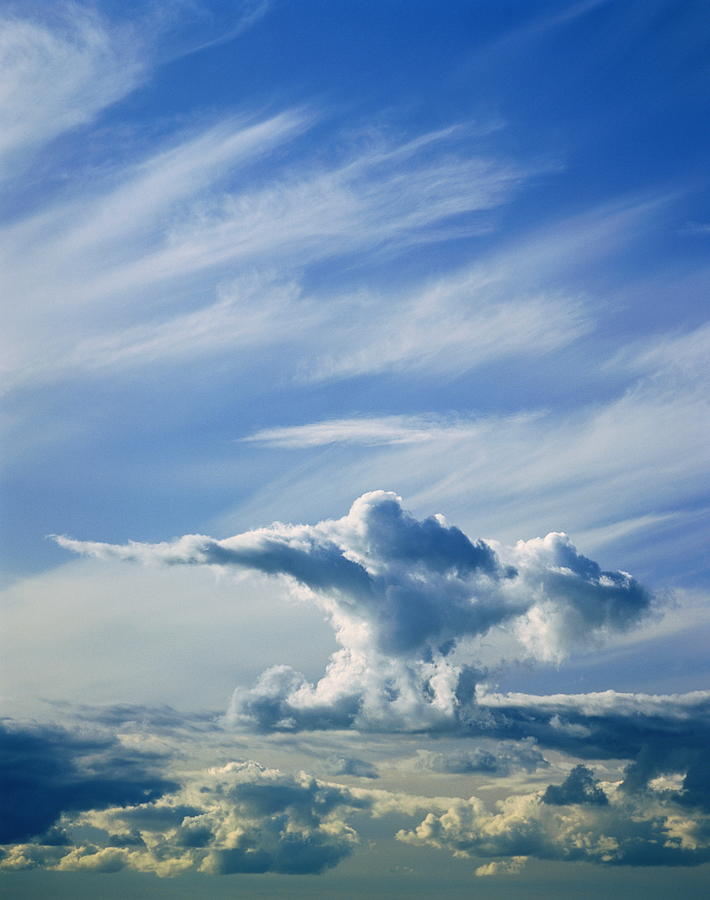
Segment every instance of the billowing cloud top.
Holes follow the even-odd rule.
[[[56,538],[61,546],[86,555],[164,565],[197,565],[246,568],[284,577],[326,611],[342,649],[333,654],[324,677],[315,686],[286,666],[267,670],[251,692],[237,691],[231,714],[266,728],[350,727],[424,729],[456,721],[463,690],[470,680],[470,670],[452,662],[452,653],[464,639],[482,635],[497,626],[516,635],[528,653],[543,659],[560,659],[579,642],[631,627],[649,609],[650,595],[626,572],[603,572],[596,563],[578,553],[566,534],[553,533],[506,548],[481,540],[473,540],[438,514],[419,521],[402,508],[401,499],[392,492],[372,491],[357,499],[346,516],[312,525],[274,525],[221,540],[202,535],[187,535],[169,543],[116,545]]]

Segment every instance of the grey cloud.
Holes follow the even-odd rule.
[[[710,739],[710,691],[696,691],[685,694],[665,695],[632,694],[609,691],[588,694],[539,696],[522,694],[495,694],[479,691],[468,707],[470,733],[486,730],[494,736],[515,739],[532,735],[540,744],[586,758],[630,758],[642,752],[664,758],[674,750],[679,757],[702,750]],[[659,772],[650,762],[644,768],[649,779]]]
[[[584,765],[580,764],[573,768],[569,775],[561,785],[549,785],[542,797],[542,802],[553,805],[586,804],[603,806],[608,804],[608,798],[594,777],[593,772]]]
[[[86,870],[109,873],[127,868],[168,877],[190,871],[218,874],[254,873],[317,874],[337,864],[351,853],[358,841],[357,833],[340,818],[344,812],[369,809],[371,801],[342,787],[317,780],[303,773],[294,777],[252,762],[239,762],[187,776],[178,790],[157,800],[120,808],[96,809],[65,816],[66,828],[75,838],[53,846],[36,843],[9,846],[0,860],[0,870],[39,866],[61,870]],[[86,842],[77,826],[88,826],[105,838]]]
[[[669,799],[686,809],[710,811],[710,779],[707,768],[707,748],[710,743],[710,690],[673,695],[626,694],[609,691],[594,694],[537,696],[520,694],[499,695],[480,692],[468,705],[468,732],[473,735],[482,734],[516,740],[531,736],[543,747],[553,748],[583,759],[629,759],[619,791],[630,797],[642,795],[654,778],[664,775],[681,775],[683,780],[681,790],[669,792]],[[571,772],[570,780],[558,788],[551,786],[545,802],[576,802],[564,798],[583,794],[587,771],[583,766]],[[587,782],[588,790],[594,794],[592,786]]]
[[[134,803],[157,797],[176,787],[175,783],[163,777],[156,769],[163,758],[154,754],[127,750],[113,737],[73,735],[62,728],[46,726],[28,726],[0,723],[0,843],[16,843],[50,830],[63,813]],[[56,832],[49,831],[49,840],[54,844]]]

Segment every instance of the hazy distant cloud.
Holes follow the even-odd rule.
[[[187,732],[198,733],[218,730],[217,714],[208,712],[189,713],[179,711],[170,706],[153,706],[125,703],[100,706],[86,706],[70,707],[73,718],[112,728],[120,728],[126,726],[156,734],[179,734]]]
[[[252,568],[267,574],[286,576],[326,612],[342,648],[332,656],[324,677],[314,686],[286,665],[266,670],[252,690],[237,690],[229,714],[233,722],[250,722],[264,729],[368,727],[387,730],[450,727],[459,718],[461,692],[470,674],[448,658],[463,638],[481,635],[498,625],[513,630],[530,653],[544,659],[557,659],[584,640],[631,627],[649,610],[650,595],[627,573],[602,571],[598,565],[580,554],[564,534],[553,534],[505,548],[472,540],[438,515],[419,521],[404,510],[397,495],[377,490],[359,498],[345,517],[308,527],[278,524],[223,540],[191,534],[169,543],[113,545],[56,537],[60,546],[85,555],[163,565],[203,565]]]
[[[418,750],[415,758],[409,762],[415,769],[447,774],[475,774],[496,777],[506,776],[519,771],[532,772],[540,768],[547,768],[549,764],[540,752],[529,739],[523,739],[519,743],[507,742],[498,742],[489,746],[445,751]]]
[[[326,774],[337,776],[342,775],[347,775],[362,778],[374,779],[379,777],[377,769],[373,764],[363,760],[351,757],[333,754],[325,760],[324,769]]]
[[[523,869],[527,860],[526,856],[514,856],[507,859],[496,860],[486,864],[477,867],[474,871],[475,876],[482,877],[510,874],[517,874]]]

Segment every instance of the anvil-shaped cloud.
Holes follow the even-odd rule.
[[[399,496],[378,490],[358,497],[345,517],[312,525],[277,524],[222,540],[202,535],[187,535],[168,543],[115,545],[56,537],[59,545],[84,555],[165,565],[197,565],[246,568],[287,578],[323,609],[332,624],[341,649],[332,655],[324,677],[314,685],[286,665],[266,670],[252,690],[236,690],[229,715],[233,721],[264,729],[343,728],[397,730],[448,729],[460,721],[460,707],[471,694],[473,670],[452,653],[464,639],[482,635],[495,627],[505,628],[517,637],[529,653],[543,659],[560,659],[578,643],[631,627],[650,608],[650,595],[626,572],[603,572],[596,563],[580,554],[564,533],[553,533],[506,548],[492,542],[472,540],[438,514],[420,521],[404,510]]]

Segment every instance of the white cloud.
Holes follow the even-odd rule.
[[[326,380],[401,370],[423,370],[431,372],[459,374],[487,362],[513,356],[538,356],[570,343],[589,328],[580,303],[573,299],[542,295],[508,299],[510,286],[501,275],[485,277],[475,269],[461,275],[451,276],[404,297],[363,299],[355,327],[333,335],[329,352],[304,369],[302,376],[305,380]]]
[[[39,213],[7,222],[0,232],[0,253],[7,296],[23,298],[10,306],[6,326],[6,384],[10,387],[98,369],[108,372],[184,356],[275,345],[289,336],[289,377],[319,380],[411,367],[447,373],[460,372],[502,356],[545,352],[570,342],[589,327],[578,299],[532,290],[510,290],[502,260],[490,271],[469,267],[431,282],[383,292],[370,286],[344,291],[300,287],[304,267],[340,256],[391,253],[412,245],[441,240],[440,225],[466,215],[458,230],[469,235],[482,229],[481,215],[508,202],[533,171],[477,152],[465,130],[451,128],[399,142],[370,138],[337,154],[304,157],[299,139],[319,120],[313,112],[294,108],[272,116],[227,116],[209,124],[195,125],[149,152],[135,153],[57,196]],[[224,301],[234,285],[258,285],[264,308]],[[283,303],[285,284],[295,302]],[[187,336],[191,330],[199,336],[195,348]]]
[[[473,438],[480,429],[475,420],[454,419],[433,415],[422,415],[412,416],[394,415],[378,417],[358,417],[343,419],[333,419],[301,425],[263,429],[241,440],[275,447],[294,448],[314,447],[338,443],[371,446],[418,443],[450,438]]]
[[[542,659],[558,659],[580,643],[633,627],[649,610],[650,596],[628,573],[602,572],[597,564],[578,553],[565,534],[555,533],[508,548],[470,539],[438,515],[419,522],[402,509],[398,496],[378,490],[357,499],[346,517],[309,526],[276,525],[223,540],[189,534],[171,543],[115,545],[56,537],[61,546],[84,555],[170,566],[181,565],[251,568],[267,574],[285,576],[326,613],[342,648],[332,655],[324,677],[314,686],[287,665],[268,668],[251,691],[236,690],[228,717],[235,722],[256,724],[265,729],[356,727],[384,730],[456,727],[462,682],[468,678],[464,666],[452,663],[448,656],[464,638],[483,635],[496,626],[512,629],[530,653]]]
[[[0,21],[0,66],[4,74],[0,91],[0,165],[6,179],[12,166],[14,170],[26,163],[26,154],[65,131],[89,122],[103,109],[117,101],[134,89],[147,74],[143,59],[146,49],[143,37],[134,27],[109,25],[93,8],[72,3],[56,3],[42,20],[28,18],[7,8]]]

